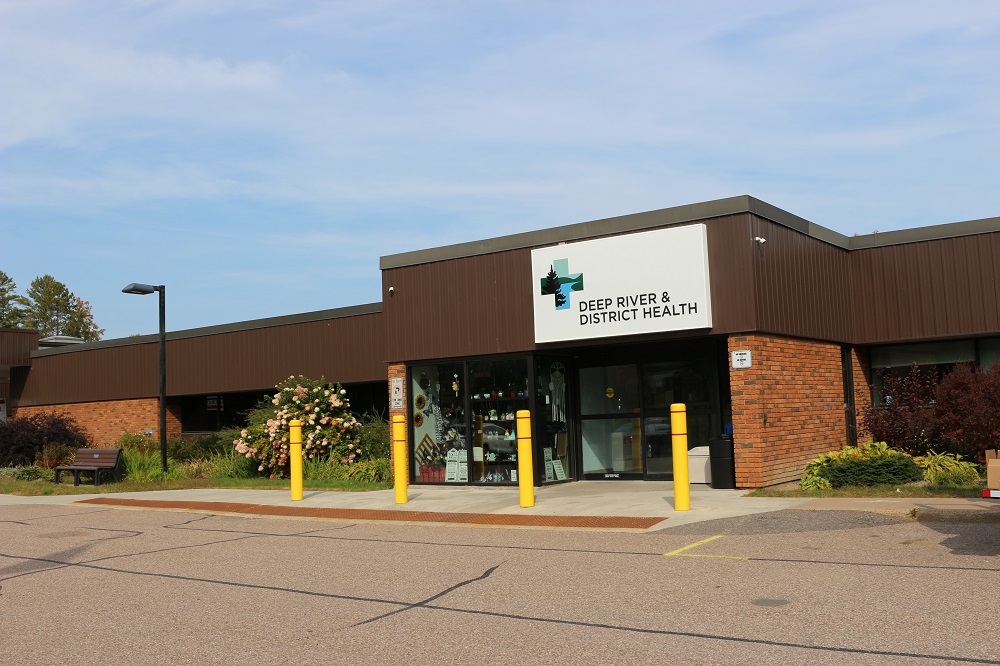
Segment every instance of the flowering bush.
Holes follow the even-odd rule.
[[[275,478],[287,477],[289,466],[289,423],[295,419],[301,420],[303,457],[312,461],[328,460],[332,464],[352,464],[364,454],[360,445],[361,424],[350,412],[345,390],[339,385],[327,384],[324,379],[316,380],[293,376],[276,386],[273,396],[268,397],[249,414],[249,424],[233,442],[236,452],[258,462],[258,471]]]

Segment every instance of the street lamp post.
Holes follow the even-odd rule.
[[[138,283],[131,283],[122,290],[123,293],[143,295],[148,295],[159,291],[159,435],[161,462],[161,468],[164,473],[168,472],[167,457],[166,432],[166,343],[165,320],[165,285],[156,286]]]

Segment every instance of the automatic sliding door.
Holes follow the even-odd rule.
[[[646,440],[646,477],[653,479],[673,479],[673,461],[669,405],[673,403],[685,403],[687,414],[688,449],[706,446],[712,434],[711,424],[716,417],[712,394],[714,390],[714,366],[708,355],[694,355],[682,360],[647,363],[643,368],[643,412]]]

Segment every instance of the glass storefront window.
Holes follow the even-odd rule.
[[[517,483],[517,457],[516,412],[528,408],[529,398],[527,359],[520,358],[469,362],[470,421],[472,429],[471,445],[472,449],[472,473],[469,479],[475,483]]]
[[[540,439],[541,459],[540,473],[543,483],[563,481],[571,477],[568,418],[567,370],[562,360],[539,358],[536,367],[538,384],[536,394],[536,415],[534,413],[536,437]]]
[[[1000,362],[1000,337],[983,339],[978,341],[980,362],[982,370],[987,371],[994,365]]]
[[[906,368],[915,363],[919,366],[937,366],[952,365],[964,362],[972,363],[975,359],[975,345],[973,340],[960,340],[929,343],[920,343],[875,347],[871,348],[871,364],[873,368]]]
[[[465,483],[469,480],[467,423],[465,411],[464,376],[464,366],[460,363],[417,366],[410,368],[411,423],[413,430],[413,453],[414,479],[419,482]]]

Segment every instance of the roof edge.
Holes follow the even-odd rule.
[[[511,250],[543,246],[625,232],[632,232],[699,221],[711,218],[746,213],[752,213],[846,249],[849,238],[748,195],[732,197],[613,217],[494,238],[384,256],[380,258],[380,270],[389,269]]]
[[[967,221],[950,223],[862,235],[850,238],[849,249],[854,250],[872,248],[973,235],[1000,232],[1000,217],[993,217]]]
[[[1000,232],[1000,217],[990,218],[848,237],[748,195],[733,197],[602,219],[499,237],[389,255],[380,257],[380,270],[390,269],[512,250],[544,246],[625,232],[632,232],[693,222],[721,216],[750,213],[845,250],[852,250],[979,234]]]
[[[238,332],[257,329],[305,323],[363,315],[380,314],[383,309],[382,302],[367,304],[245,321],[213,326],[188,329],[165,333],[168,341]],[[35,350],[31,354],[32,358],[59,354],[133,345],[155,343],[159,341],[159,334],[137,336],[92,342],[64,347]]]

